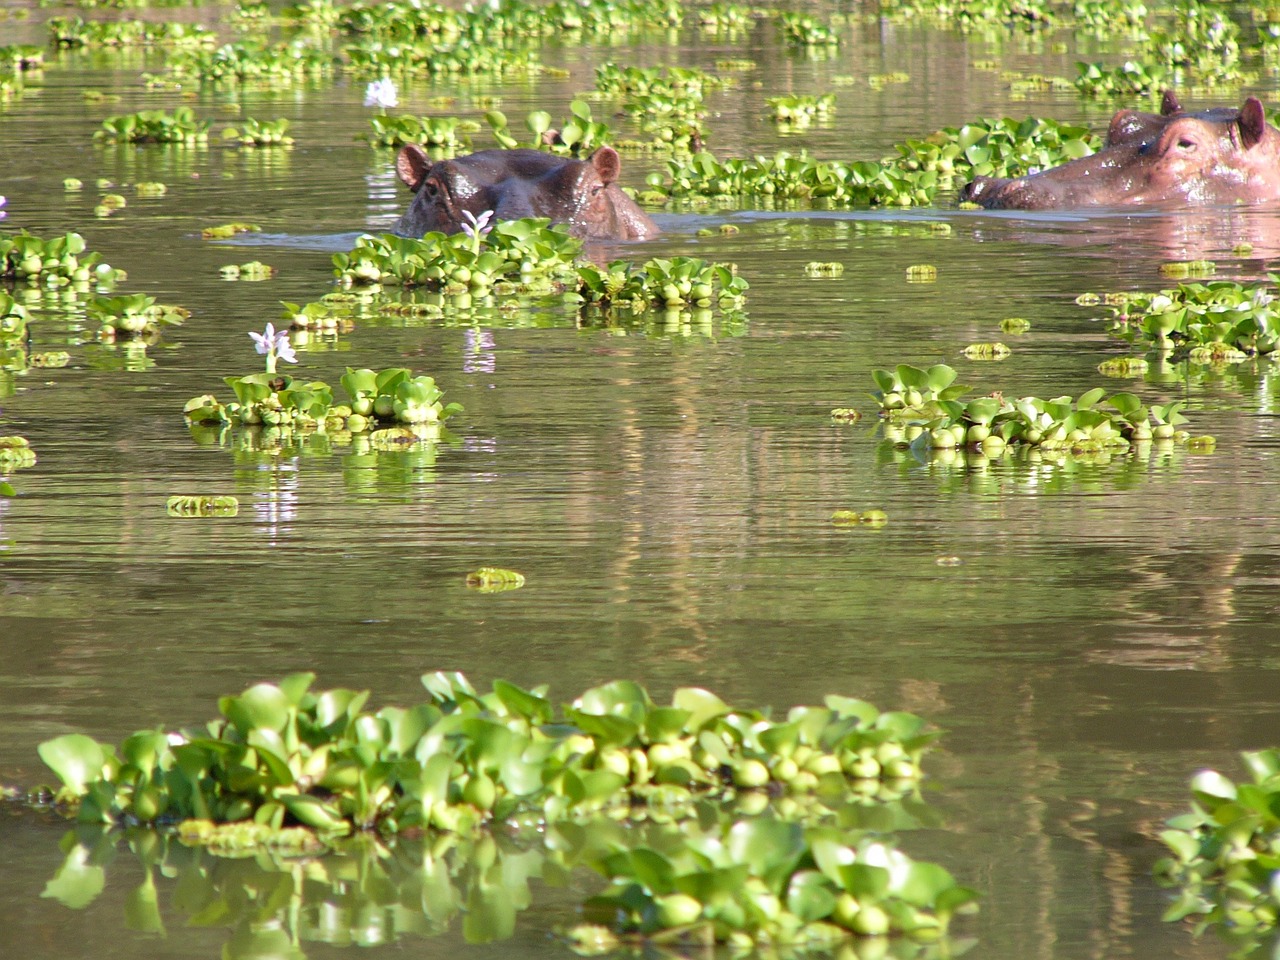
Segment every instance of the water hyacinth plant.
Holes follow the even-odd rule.
[[[395,81],[385,77],[370,82],[365,89],[364,106],[368,107],[372,106],[378,108],[385,114],[385,110],[399,106],[398,91]]]
[[[1259,938],[1275,929],[1280,915],[1280,801],[1280,752],[1274,748],[1240,754],[1252,781],[1238,784],[1217,771],[1205,770],[1195,775],[1190,784],[1192,800],[1189,812],[1170,819],[1159,838],[1173,854],[1155,865],[1156,877],[1177,890],[1177,898],[1164,915],[1166,921],[1194,920],[1198,932],[1212,926],[1255,947]]]
[[[1147,344],[1151,349],[1187,355],[1194,362],[1204,363],[1242,360],[1252,356],[1273,356],[1280,342],[1280,317],[1277,313],[1273,290],[1280,277],[1271,273],[1270,284],[1243,284],[1226,280],[1184,284],[1155,293],[1135,293],[1110,297],[1112,316],[1111,333],[1129,342]]]
[[[525,288],[532,284],[552,285],[573,279],[575,259],[583,245],[562,225],[551,225],[547,219],[528,219],[481,224],[477,218],[468,232],[449,235],[433,232],[418,240],[390,235],[360,237],[351,253],[332,256],[338,282],[345,286],[391,283],[406,286],[423,286],[448,292],[500,292],[502,281]]]
[[[29,284],[39,283],[57,287],[93,282],[99,285],[108,286],[126,278],[126,273],[101,262],[98,252],[87,252],[85,240],[79,233],[70,233],[48,240],[44,240],[23,231],[15,235],[0,236],[0,280],[24,280]]]
[[[1129,449],[1131,443],[1154,440],[1192,440],[1189,434],[1176,428],[1187,419],[1180,412],[1185,403],[1178,401],[1163,405],[1145,404],[1134,394],[1122,392],[1109,396],[1098,387],[1075,398],[1067,396],[1044,400],[1033,396],[1010,400],[998,392],[966,401],[961,399],[970,388],[956,384],[956,371],[942,363],[926,369],[903,364],[892,370],[875,370],[872,375],[878,389],[872,394],[881,406],[886,438],[921,450],[963,447],[979,448],[988,457],[1000,456],[1009,445],[1025,445],[1043,451],[1077,455]]]
[[[423,676],[429,700],[414,707],[365,711],[368,694],[344,690],[309,693],[313,675],[299,674],[219,700],[220,719],[199,732],[140,731],[114,748],[75,733],[42,743],[39,754],[64,783],[57,796],[87,822],[179,820],[193,817],[220,821],[255,820],[278,828],[292,821],[328,834],[373,828],[396,830],[415,825],[466,833],[486,822],[520,818],[529,812],[555,822],[614,805],[653,802],[670,811],[672,804],[769,788],[794,799],[788,810],[799,815],[824,784],[852,802],[874,802],[884,789],[891,798],[911,792],[920,774],[919,758],[937,735],[913,714],[881,712],[863,701],[828,696],[825,707],[795,707],[783,721],[771,721],[757,711],[735,710],[703,689],[677,690],[670,706],[657,706],[640,685],[620,681],[586,691],[571,703],[557,709],[541,689],[524,690],[502,680],[482,696],[458,673]]]

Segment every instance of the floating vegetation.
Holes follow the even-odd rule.
[[[36,463],[36,454],[25,437],[14,435],[0,437],[0,472],[9,473],[16,469],[28,468]]]
[[[1099,372],[1106,376],[1121,378],[1141,377],[1149,370],[1149,363],[1145,359],[1134,357],[1114,357],[1101,362],[1098,366]]]
[[[466,577],[466,586],[479,592],[487,593],[500,592],[517,589],[524,585],[525,579],[523,575],[515,571],[500,568],[484,567],[468,573]]]
[[[445,404],[433,378],[423,375],[414,376],[408,368],[390,368],[379,370],[349,368],[340,381],[351,402],[336,405],[332,388],[323,381],[302,382],[272,371],[240,377],[224,378],[238,399],[225,405],[209,394],[191,399],[183,412],[190,423],[235,422],[246,425],[290,426],[302,430],[363,433],[394,425],[415,428],[408,435],[396,434],[406,440],[439,438],[444,421],[463,409],[456,403]],[[281,355],[287,360],[293,352],[281,349]]]
[[[376,147],[397,147],[407,144],[420,144],[436,157],[453,156],[468,143],[460,134],[480,129],[477,124],[454,117],[428,117],[373,115],[369,120],[372,130],[368,137],[370,144]]]
[[[778,20],[784,39],[791,44],[802,46],[836,46],[840,41],[838,30],[831,24],[822,22],[812,15],[785,11],[779,14]]]
[[[906,271],[906,279],[910,282],[936,282],[938,273],[936,266],[925,264],[909,266]]]
[[[1131,343],[1144,343],[1157,350],[1188,350],[1200,362],[1242,359],[1248,356],[1273,354],[1280,340],[1273,294],[1266,284],[1248,285],[1223,280],[1204,283],[1181,284],[1175,289],[1151,293],[1128,293],[1112,309],[1111,333]],[[1269,274],[1273,285],[1279,277]]]
[[[288,86],[305,80],[332,76],[335,70],[335,58],[301,40],[296,42],[261,45],[236,43],[223,45],[215,50],[183,48],[173,52],[165,60],[170,80],[196,79],[212,83],[251,83],[274,86]]]
[[[83,189],[83,181],[74,177],[69,177],[64,179],[63,183],[64,191],[69,192],[76,192]]]
[[[962,352],[965,357],[975,360],[1002,360],[1013,354],[1008,346],[1000,342],[987,342],[970,344],[964,348]]]
[[[170,114],[162,110],[144,110],[137,113],[113,116],[103,120],[101,128],[93,135],[99,140],[134,143],[163,143],[195,146],[207,143],[210,122],[198,119],[189,107],[179,106]]]
[[[240,264],[225,265],[220,268],[220,272],[223,279],[230,280],[259,281],[269,279],[275,275],[277,271],[275,267],[258,261],[251,261]]]
[[[39,755],[63,782],[55,797],[83,822],[174,822],[192,818],[225,822],[251,819],[278,828],[299,823],[326,835],[369,829],[400,830],[416,826],[467,834],[490,820],[517,823],[530,814],[551,823],[621,805],[640,818],[646,805],[671,811],[696,799],[731,799],[743,791],[766,790],[794,799],[786,808],[799,817],[811,804],[815,818],[826,816],[814,793],[841,794],[846,802],[874,802],[885,785],[893,798],[914,791],[921,755],[937,736],[914,714],[880,711],[863,701],[829,695],[823,707],[795,707],[779,722],[753,710],[734,709],[703,689],[677,689],[669,706],[658,706],[638,684],[622,680],[586,691],[571,704],[557,709],[540,688],[525,690],[501,680],[482,696],[458,673],[423,676],[428,700],[412,707],[365,711],[368,694],[345,690],[310,693],[313,674],[298,674],[218,700],[220,718],[201,729],[174,734],[141,730],[114,748],[77,733],[42,742]]]
[[[236,516],[239,508],[238,498],[232,496],[219,496],[177,495],[168,498],[166,505],[167,513],[172,516],[184,517]]]
[[[21,341],[25,339],[27,332],[28,311],[7,292],[0,290],[0,342],[9,341]]]
[[[566,225],[551,225],[547,219],[500,221],[487,231],[477,229],[474,235],[430,232],[419,240],[389,235],[359,237],[352,252],[333,255],[334,272],[343,286],[378,284],[427,287],[448,292],[500,292],[499,281],[508,281],[513,291],[539,283],[549,288],[575,280],[574,261],[583,244],[569,235]]]
[[[1280,751],[1271,749],[1241,753],[1252,782],[1238,784],[1216,771],[1204,770],[1191,778],[1192,810],[1169,820],[1159,839],[1174,853],[1156,864],[1156,876],[1179,891],[1177,899],[1164,914],[1165,921],[1195,920],[1197,932],[1213,926],[1242,939],[1258,937],[1275,929],[1280,912],[1280,889],[1274,880],[1280,861],[1276,848],[1280,827]]]
[[[571,118],[555,128],[550,114],[545,111],[533,111],[526,116],[525,125],[532,135],[530,141],[521,141],[511,133],[506,115],[498,110],[487,111],[485,118],[498,144],[504,148],[524,147],[544,150],[562,155],[586,157],[613,137],[607,124],[593,120],[590,106],[583,100],[574,100],[570,105]]]
[[[1159,271],[1162,276],[1171,279],[1185,279],[1193,277],[1205,277],[1212,276],[1216,271],[1216,262],[1208,260],[1198,260],[1194,261],[1188,261],[1168,262],[1160,265]]]
[[[834,114],[835,102],[835,94],[817,95],[799,95],[779,96],[767,98],[766,102],[770,109],[770,115],[775,122],[785,127],[802,128],[809,126],[814,120],[827,120]]]
[[[655,258],[638,267],[626,261],[617,260],[604,267],[588,262],[578,263],[578,292],[586,302],[607,308],[618,307],[640,312],[655,304],[678,307],[688,304],[705,307],[717,302],[723,308],[738,308],[744,303],[747,281],[736,274],[736,265],[708,262],[697,258],[676,257],[671,259]]]
[[[145,181],[134,184],[136,194],[140,197],[147,198],[158,198],[167,195],[167,185],[161,182],[149,181]]]
[[[763,196],[819,200],[832,205],[868,204],[906,206],[935,204],[939,191],[953,190],[957,177],[989,176],[1014,177],[1091,154],[1103,142],[1085,128],[1034,118],[1023,120],[981,120],[956,128],[945,128],[922,140],[910,140],[896,146],[897,155],[878,161],[825,161],[781,151],[771,158],[732,159],[722,162],[706,151],[667,162],[667,178],[652,173],[646,182],[655,198]]]
[[[1134,394],[1121,392],[1108,397],[1102,388],[1091,389],[1077,398],[1066,396],[1046,400],[1031,396],[1011,401],[998,393],[965,401],[961,399],[969,388],[955,384],[956,371],[942,364],[925,369],[903,364],[892,370],[873,371],[887,439],[918,449],[980,448],[985,457],[998,457],[1008,445],[1025,445],[1046,452],[1061,451],[1075,455],[1127,450],[1133,442],[1172,438],[1185,443],[1190,436],[1176,427],[1187,420],[1181,413],[1183,400],[1163,405],[1145,404]]]
[[[236,140],[243,147],[291,146],[294,142],[294,138],[286,134],[290,124],[289,120],[282,118],[272,121],[264,121],[251,118],[244,118],[237,127],[226,127],[221,134],[224,140]]]
[[[240,222],[235,222],[211,227],[203,228],[201,233],[202,239],[227,239],[244,232],[261,232],[261,226]]]
[[[839,262],[828,262],[810,261],[804,268],[805,275],[811,277],[838,277],[843,275],[844,271],[844,265]]]
[[[0,436],[0,496],[11,497],[16,496],[16,490],[5,478],[16,470],[31,467],[36,463],[36,456],[27,439],[21,436],[12,435],[10,436]]]
[[[850,510],[839,510],[832,513],[831,521],[834,525],[843,527],[863,525],[873,527],[880,527],[885,525],[889,519],[883,510],[873,509],[868,511],[861,512]]]
[[[126,271],[115,269],[100,261],[100,254],[86,251],[86,245],[82,235],[71,233],[46,241],[24,232],[14,235],[0,236],[0,279],[13,279],[55,286],[93,281],[99,284],[111,284],[126,278]]]
[[[214,46],[218,36],[207,27],[199,24],[151,21],[140,19],[127,19],[104,21],[91,21],[76,17],[53,16],[46,23],[52,44],[64,47],[118,47],[142,45],[189,46]]]
[[[100,340],[137,339],[153,342],[159,338],[164,327],[180,325],[190,316],[190,311],[182,307],[157,304],[154,297],[139,294],[127,296],[93,298],[86,305],[85,312],[88,319],[97,321],[101,325],[98,334]]]
[[[1010,334],[1021,334],[1027,332],[1031,327],[1031,322],[1023,318],[1007,318],[1001,321],[1000,328],[1003,332]]]

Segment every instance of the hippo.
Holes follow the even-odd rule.
[[[498,221],[541,216],[568,226],[571,235],[586,241],[644,240],[658,235],[658,227],[617,184],[621,160],[613,147],[601,146],[586,160],[568,158],[533,149],[488,149],[454,159],[433,162],[419,145],[409,144],[401,148],[396,161],[397,176],[415,192],[409,207],[393,230],[398,235],[417,238],[430,231],[457,233],[462,229],[466,212],[473,218],[491,210]]]
[[[1257,203],[1280,199],[1280,131],[1268,123],[1260,100],[1249,96],[1240,108],[1217,108],[1195,113],[1186,112],[1172,95],[1167,96],[1160,115],[1123,111],[1112,119],[1107,145],[1097,153],[1048,170],[1013,179],[978,177],[961,189],[960,200],[977,203],[988,209],[1040,210],[1103,205],[1161,204],[1195,205]]]
[[[1155,114],[1129,110],[1118,111],[1110,122],[1104,147],[1117,145],[1151,138],[1163,130],[1169,118],[1183,112],[1183,108],[1175,93],[1167,89],[1162,96],[1160,112]]]

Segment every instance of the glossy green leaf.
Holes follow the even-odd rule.
[[[74,794],[83,794],[89,784],[102,778],[106,755],[103,747],[89,737],[79,734],[67,734],[42,743],[37,748],[42,760],[63,782]]]

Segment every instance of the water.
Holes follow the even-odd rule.
[[[1276,520],[1276,379],[1265,362],[1207,372],[1155,368],[1145,381],[1105,381],[1096,364],[1125,351],[1077,294],[1162,286],[1161,261],[1209,257],[1227,277],[1261,278],[1280,244],[1276,211],[1025,216],[929,211],[708,210],[658,215],[665,236],[625,255],[731,258],[751,283],[745,323],[583,325],[559,302],[442,321],[362,318],[353,332],[299,353],[306,376],[335,383],[346,367],[406,365],[431,374],[466,411],[454,422],[458,443],[367,469],[342,452],[288,457],[195,442],[181,420],[182,403],[258,363],[245,332],[331,290],[330,258],[360,230],[387,228],[407,203],[384,152],[356,140],[368,127],[360,83],[337,80],[278,91],[147,93],[136,79],[160,54],[57,53],[24,95],[0,107],[9,229],[50,236],[74,229],[130,278],[119,289],[186,306],[193,316],[143,355],[97,343],[76,304],[41,307],[32,325],[34,350],[69,350],[71,365],[0,378],[0,431],[28,436],[40,462],[12,478],[20,495],[0,502],[0,782],[47,782],[36,744],[70,730],[113,742],[139,728],[200,723],[216,714],[216,697],[298,670],[316,671],[319,685],[370,688],[375,704],[421,700],[419,674],[456,668],[484,688],[494,678],[548,685],[564,701],[596,682],[633,677],[663,699],[675,686],[704,685],[731,702],[782,708],[836,692],[923,714],[948,732],[927,767],[943,826],[903,836],[912,854],[938,860],[985,895],[981,915],[962,924],[982,957],[1220,957],[1223,946],[1159,921],[1168,898],[1149,878],[1161,821],[1185,807],[1188,776],[1207,764],[1238,777],[1237,751],[1277,743]],[[995,73],[971,65],[992,56],[1023,69],[1071,76],[1074,56],[1022,38],[999,44],[914,27],[861,25],[834,58],[809,60],[782,52],[763,25],[739,43],[564,48],[570,80],[406,90],[402,110],[423,115],[429,95],[456,94],[455,115],[477,116],[479,95],[496,96],[513,122],[535,107],[563,116],[598,62],[711,64],[726,53],[762,63],[740,88],[711,98],[713,147],[724,156],[805,147],[822,156],[877,157],[900,140],[983,116],[1035,114],[1104,125],[1108,109],[1059,93],[1013,103]],[[831,423],[833,406],[870,410],[871,368],[949,362],[975,389],[1053,396],[1105,385],[1158,402],[1186,398],[1195,431],[1218,437],[1217,451],[1051,469],[999,463],[982,470],[919,462],[880,443],[871,417],[853,426]],[[3,955],[206,958],[239,951],[232,922],[191,923],[175,877],[154,878],[167,934],[162,940],[128,911],[142,868],[122,851],[106,869],[104,893],[79,911],[40,894],[63,860],[64,823],[26,815],[0,819],[0,951]],[[94,146],[91,133],[105,115],[188,103],[207,118],[289,117],[299,143],[289,152]],[[467,945],[461,919],[368,950],[366,955],[565,957],[546,932],[573,912],[581,881],[538,883],[510,941]],[[778,135],[759,107],[767,92],[838,92],[837,122],[800,137]],[[163,508],[175,493],[235,494],[242,505],[235,519],[175,520]],[[488,564],[522,571],[524,589],[488,596],[465,589],[466,572]],[[260,224],[262,234],[223,244],[200,240],[199,229],[234,219]],[[218,267],[250,259],[275,265],[277,277],[260,283],[223,281]],[[891,518],[883,529],[833,527],[832,511],[878,507]],[[113,180],[130,204],[108,220],[94,218],[98,177]],[[999,364],[964,359],[965,344],[1003,338],[1015,354]],[[38,23],[0,22],[0,42],[43,40]],[[624,180],[637,185],[659,160],[625,157]],[[844,262],[840,278],[806,279],[809,260]],[[867,74],[907,70],[913,82],[869,89]],[[907,266],[937,265],[937,284],[904,283]],[[135,200],[130,183],[163,180],[166,197]],[[302,942],[306,956],[351,956],[352,947]],[[1007,337],[998,322],[1013,315],[1031,320],[1029,334]],[[86,102],[84,89],[119,94],[117,103]],[[63,193],[65,176],[84,179],[83,193]],[[729,221],[738,235],[696,236]]]

